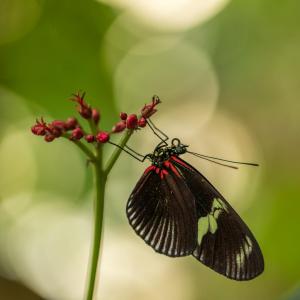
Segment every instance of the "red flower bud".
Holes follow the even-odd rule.
[[[85,140],[89,143],[91,143],[95,141],[95,136],[90,134],[85,136]]]
[[[145,118],[143,117],[141,117],[138,121],[138,126],[141,127],[145,127],[147,124],[147,122]]]
[[[108,132],[102,131],[103,132],[99,132],[96,137],[97,141],[101,143],[104,143],[108,142],[110,137]]]
[[[35,125],[31,127],[31,130],[33,134],[40,136],[44,136],[46,133],[46,129],[44,127],[37,125]]]
[[[92,110],[91,108],[84,100],[85,93],[84,92],[81,96],[79,93],[72,95],[74,96],[71,100],[78,103],[78,105],[76,108],[77,110],[83,118],[88,119],[90,119],[92,116]]]
[[[69,117],[65,123],[65,128],[66,130],[70,130],[75,129],[78,124],[78,122],[76,118],[72,117],[70,117],[70,119]]]
[[[37,118],[36,123],[33,127],[32,125],[31,129],[32,133],[36,135],[43,136],[49,131],[49,129],[46,123],[43,119],[44,118],[41,118],[40,122]]]
[[[121,112],[120,115],[120,119],[122,120],[126,120],[127,118],[127,113],[123,112]]]
[[[56,137],[52,134],[46,134],[44,138],[45,141],[48,142],[52,142],[55,138]]]
[[[93,110],[92,108],[92,118],[95,124],[98,124],[100,119],[100,114],[98,110],[94,108]]]
[[[112,131],[114,133],[122,132],[126,127],[126,123],[125,121],[121,121],[117,123],[113,126]]]
[[[80,127],[76,127],[78,128],[75,128],[72,132],[70,139],[73,140],[79,140],[83,137],[84,133],[83,131]]]
[[[48,131],[53,135],[56,137],[60,137],[65,129],[65,122],[58,120],[54,120],[56,121],[52,121],[49,125],[48,123]]]
[[[126,125],[128,129],[135,129],[137,126],[138,120],[136,114],[132,114],[130,115],[129,115],[126,121]]]
[[[51,122],[51,125],[56,128],[58,128],[62,130],[64,130],[66,126],[66,123],[63,121],[59,120],[55,120]]]
[[[78,105],[77,110],[83,118],[88,119],[90,119],[92,115],[92,111],[91,111],[90,107],[79,106]]]
[[[49,131],[52,135],[56,137],[56,138],[61,136],[62,134],[62,129],[61,129],[57,127],[53,127],[50,123],[49,125]]]
[[[142,108],[141,113],[142,117],[146,118],[146,119],[153,115],[156,111],[157,111],[155,107],[160,103],[161,103],[160,98],[157,96],[153,96],[151,104],[147,104]]]

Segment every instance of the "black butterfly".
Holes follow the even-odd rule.
[[[150,121],[148,124],[155,134],[162,140],[155,149],[153,153],[137,159],[144,161],[147,157],[153,164],[147,168],[135,187],[129,198],[126,209],[129,223],[138,235],[157,252],[172,257],[192,255],[198,260],[215,271],[231,279],[240,281],[253,279],[264,271],[264,261],[259,245],[248,227],[225,199],[203,175],[179,156],[187,152],[219,164],[223,164],[214,160],[240,163],[202,155],[187,151],[187,145],[183,145],[178,139],[173,139],[170,147],[166,142],[168,137],[163,133]],[[126,152],[130,150],[139,155],[128,146]],[[163,139],[157,132],[163,134]],[[250,163],[241,164],[256,165]]]

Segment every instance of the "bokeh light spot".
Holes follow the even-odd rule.
[[[204,22],[212,17],[220,11],[230,1],[228,0],[167,0],[163,1],[159,0],[154,0],[150,1],[146,0],[135,0],[131,1],[121,0],[98,0],[125,10],[131,17],[136,19],[154,29],[162,31],[180,31],[189,29]]]
[[[27,33],[34,27],[38,20],[41,13],[41,1],[33,0],[28,0],[24,1],[20,0],[0,0],[0,45],[3,44],[15,41],[23,36]]]
[[[199,122],[203,124],[210,118],[216,106],[218,95],[218,81],[212,65],[205,53],[195,49],[192,45],[183,42],[167,50],[156,53],[148,53],[144,55],[140,54],[143,50],[149,48],[149,41],[145,41],[135,46],[123,59],[116,70],[114,81],[115,93],[117,104],[125,110],[132,111],[149,101],[153,94],[159,95],[163,103],[160,107],[161,114],[165,114],[174,107],[183,103],[189,103],[196,102],[199,104],[198,117]],[[182,111],[183,118],[186,113]]]
[[[0,178],[0,197],[4,199],[9,196],[20,192],[32,190],[36,181],[37,170],[32,145],[28,138],[29,134],[28,129],[19,130],[12,127],[6,131],[6,135],[2,140],[0,146],[0,158],[1,172],[2,174]],[[14,172],[10,171],[14,169]]]

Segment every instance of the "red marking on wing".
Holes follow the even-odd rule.
[[[189,169],[191,169],[191,167],[184,162],[182,160],[175,156],[172,156],[171,159],[172,159],[185,167]]]
[[[161,169],[160,176],[162,180],[164,177],[164,175],[168,174],[167,170],[163,169]]]
[[[155,166],[151,165],[152,166],[147,167],[144,172],[144,174],[146,174],[152,170],[155,169]]]
[[[174,172],[176,176],[181,177],[180,173],[178,171],[170,161],[165,161],[164,164],[167,168],[169,168]]]

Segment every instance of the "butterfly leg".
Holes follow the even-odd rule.
[[[137,152],[133,149],[130,147],[126,145],[123,147],[129,150],[136,155],[140,157],[144,157],[145,156]]]
[[[149,156],[149,154],[145,155],[140,154],[135,151],[129,147],[127,145],[126,149],[120,146],[119,145],[109,141],[108,143],[110,143],[110,144],[115,146],[128,154],[132,157],[141,162],[144,162],[146,158],[150,157]]]
[[[165,134],[165,133],[155,126],[153,122],[152,122],[150,118],[148,118],[147,121],[147,123],[149,127],[152,131],[161,141],[158,145],[157,147],[163,145],[167,146],[168,145],[166,141],[170,138]]]

